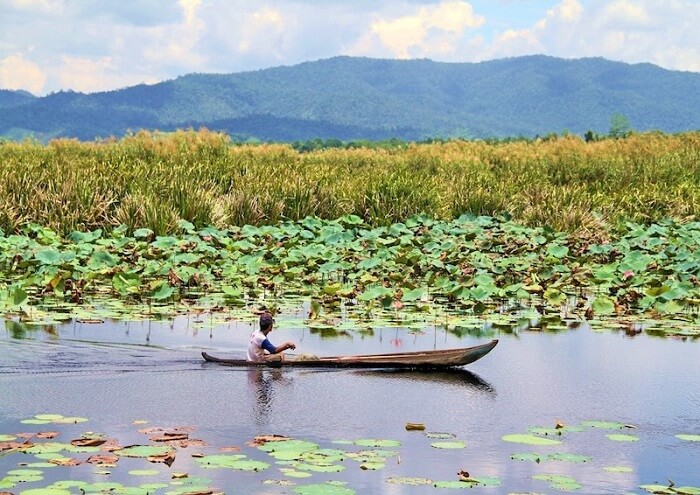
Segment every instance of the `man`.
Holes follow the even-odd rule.
[[[278,361],[283,359],[282,352],[288,349],[294,350],[296,347],[293,342],[285,342],[279,346],[275,346],[268,340],[267,335],[272,331],[274,320],[271,314],[267,312],[260,316],[259,324],[260,328],[251,335],[247,355],[247,362],[254,362]]]

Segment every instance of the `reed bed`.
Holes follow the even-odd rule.
[[[670,217],[681,220],[697,217],[700,207],[700,132],[671,135],[648,133],[587,143],[574,136],[542,140],[493,143],[466,141],[412,145],[395,149],[329,149],[303,154],[284,144],[233,145],[227,135],[203,130],[170,133],[140,132],[123,138],[89,143],[58,139],[47,144],[0,142],[0,226],[6,233],[19,231],[27,223],[35,223],[65,234],[75,230],[109,229],[123,224],[132,229],[148,227],[158,234],[176,232],[181,218],[199,227],[275,223],[284,219],[297,220],[312,215],[329,220],[353,213],[372,225],[387,225],[420,213],[445,221],[466,213],[495,216],[507,215],[527,226],[545,226],[564,232],[594,234],[625,221],[647,223]]]

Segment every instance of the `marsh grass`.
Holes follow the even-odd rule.
[[[387,225],[420,213],[439,219],[451,219],[465,213],[480,215],[507,214],[528,226],[545,226],[570,232],[589,232],[627,220],[645,223],[668,217],[679,219],[697,216],[700,203],[700,132],[671,135],[652,133],[587,143],[574,136],[546,140],[493,143],[466,141],[412,145],[394,149],[333,149],[301,153],[284,144],[232,145],[227,135],[201,130],[165,134],[145,131],[119,139],[88,143],[59,139],[44,145],[33,142],[0,144],[0,228],[12,233],[31,221],[63,233],[124,225],[132,229],[146,226],[159,234],[177,231],[178,219],[185,219],[198,227],[273,223],[283,220],[298,220],[311,215],[329,219],[353,213],[372,225]]]

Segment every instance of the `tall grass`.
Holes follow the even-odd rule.
[[[489,215],[507,213],[529,226],[545,226],[572,232],[594,232],[603,226],[626,220],[649,222],[665,217],[686,218],[698,215],[700,207],[700,132],[671,135],[653,133],[586,143],[576,136],[529,142],[490,143],[467,141],[412,145],[402,149],[331,149],[302,154],[283,144],[233,146],[226,135],[200,130],[167,134],[142,132],[117,140],[87,143],[60,139],[45,145],[32,142],[0,144],[0,228],[11,233],[30,221],[62,232],[127,225],[132,228],[147,227],[159,234],[176,231],[178,219],[186,219],[197,226],[214,225],[219,226],[268,223],[314,215],[327,219],[355,213],[373,225],[390,224],[420,212],[444,220],[466,213]]]

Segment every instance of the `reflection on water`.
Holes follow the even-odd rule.
[[[195,424],[199,435],[214,446],[244,444],[258,434],[282,434],[310,440],[331,448],[336,439],[389,438],[401,441],[402,464],[388,464],[382,473],[349,470],[335,475],[362,493],[423,493],[420,487],[389,487],[385,480],[391,476],[422,476],[437,479],[454,479],[455,472],[466,467],[472,474],[502,478],[502,485],[495,493],[542,493],[546,486],[531,477],[542,472],[560,472],[572,475],[586,486],[580,493],[632,493],[640,484],[671,478],[680,485],[699,485],[696,444],[681,441],[674,435],[694,432],[700,421],[700,363],[697,342],[651,338],[648,329],[624,331],[596,333],[589,325],[558,325],[556,319],[531,318],[501,331],[498,323],[481,323],[467,317],[442,328],[439,323],[419,329],[375,326],[371,331],[340,331],[340,338],[302,326],[275,328],[275,341],[296,340],[299,352],[326,356],[463,347],[484,343],[484,335],[498,335],[501,341],[495,350],[466,369],[440,371],[318,370],[240,368],[203,365],[201,350],[230,357],[244,357],[252,324],[233,320],[213,327],[198,327],[188,318],[165,323],[144,322],[92,324],[73,322],[48,328],[16,322],[0,322],[0,434],[25,430],[19,421],[42,412],[88,417],[90,431],[130,430],[133,419],[146,419],[157,425]],[[611,442],[603,432],[594,430],[566,437],[560,451],[589,454],[594,460],[581,464],[550,462],[541,465],[511,461],[510,454],[523,450],[501,441],[504,434],[523,433],[534,427],[552,427],[557,419],[572,426],[590,418],[634,424],[640,441],[628,444]],[[468,443],[468,449],[444,452],[432,447],[430,437],[403,429],[407,421],[422,422],[432,432],[447,432]],[[271,472],[245,478],[238,493],[261,493],[260,476],[273,477]],[[232,486],[241,480],[239,473],[217,472],[221,486]],[[607,466],[628,466],[634,471],[613,477],[603,469]],[[0,456],[0,474],[17,466]]]
[[[403,380],[409,382],[419,381],[424,382],[432,382],[437,385],[442,384],[446,384],[465,387],[475,392],[483,393],[487,395],[491,395],[495,397],[497,393],[494,387],[476,374],[466,369],[460,368],[455,369],[441,370],[432,370],[428,371],[422,370],[358,370],[352,372],[365,377],[372,377],[384,380],[391,379]]]
[[[251,367],[247,371],[248,384],[255,398],[253,406],[255,421],[257,426],[267,426],[269,423],[270,415],[273,408],[277,388],[291,385],[293,379],[289,376],[285,376],[282,370],[276,369],[263,369],[255,367]]]

